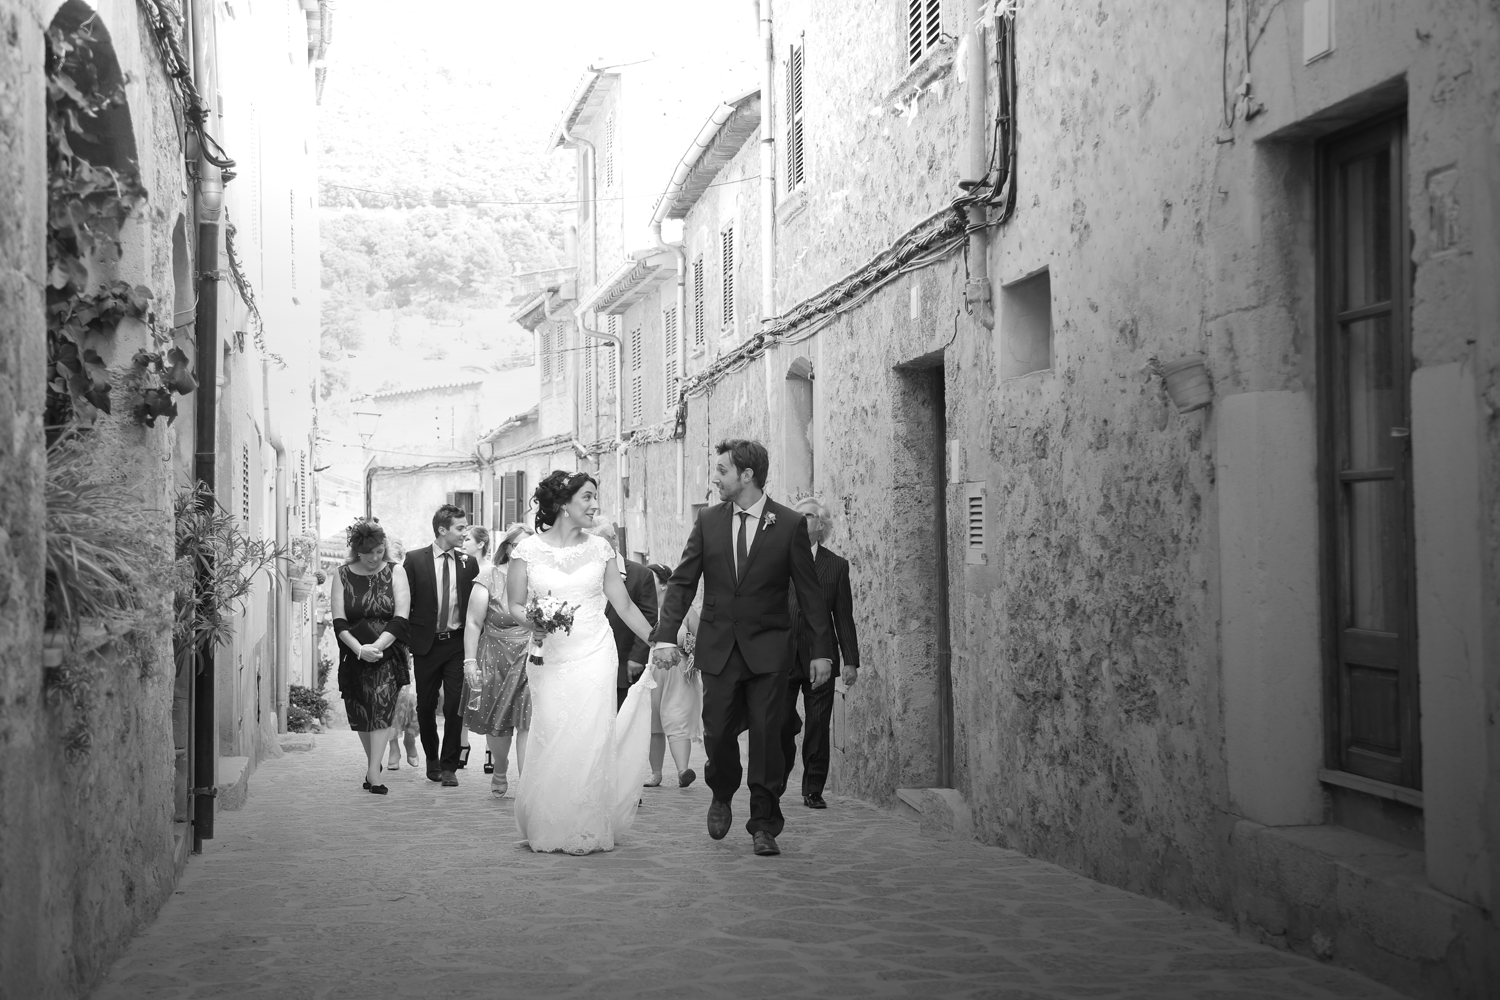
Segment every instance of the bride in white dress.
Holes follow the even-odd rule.
[[[649,768],[651,671],[644,671],[616,713],[617,648],[605,612],[606,600],[631,630],[649,642],[651,625],[628,597],[611,544],[589,533],[599,511],[597,482],[586,473],[554,471],[535,490],[537,533],[524,539],[512,553],[506,595],[516,617],[524,622],[528,597],[550,595],[577,606],[571,633],[556,632],[542,641],[543,664],[526,664],[533,708],[525,771],[520,780],[514,807],[518,830],[532,851],[580,854],[613,850],[618,836],[633,824],[641,786]]]

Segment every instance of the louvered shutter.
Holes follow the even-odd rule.
[[[643,418],[643,402],[644,360],[641,328],[637,327],[631,334],[630,363],[631,370],[630,387],[631,394],[630,405],[630,422],[634,425],[640,424]]]
[[[665,356],[664,361],[664,409],[670,413],[676,406],[678,390],[678,351],[680,334],[676,306],[672,306],[663,313],[663,325],[664,333],[663,340]]]
[[[510,525],[519,520],[518,507],[518,473],[504,473],[501,480],[501,522],[495,526],[502,530],[508,529]]]
[[[582,379],[583,408],[586,414],[593,414],[596,409],[596,402],[597,352],[595,343],[591,338],[586,345],[584,352]]]
[[[608,398],[615,407],[619,405],[618,385],[619,375],[619,369],[622,356],[620,346],[617,339],[609,344],[610,353],[607,357],[607,370],[606,381]],[[619,321],[617,316],[611,315],[608,319],[607,326],[608,331],[614,339],[619,337]]]
[[[801,186],[805,179],[803,92],[804,68],[804,44],[791,46],[787,67],[786,106],[786,190],[791,191]]]
[[[605,132],[604,179],[606,189],[613,189],[615,182],[615,149],[616,129],[615,118],[612,113],[606,121]]]
[[[694,315],[693,322],[694,348],[701,350],[706,346],[705,293],[705,264],[701,256],[693,264],[693,304]]]
[[[721,259],[722,281],[721,294],[722,326],[727,329],[734,325],[735,313],[735,267],[734,227],[732,223],[721,231]]]

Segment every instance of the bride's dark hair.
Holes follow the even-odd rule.
[[[598,489],[598,482],[591,474],[584,472],[569,473],[562,470],[555,470],[538,484],[532,497],[538,509],[534,521],[537,532],[545,532],[554,525],[563,507],[568,504],[586,483],[591,483]]]

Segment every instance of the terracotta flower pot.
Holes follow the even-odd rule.
[[[1203,355],[1194,353],[1163,366],[1161,371],[1170,397],[1180,413],[1185,413],[1206,407],[1212,402],[1212,389]]]

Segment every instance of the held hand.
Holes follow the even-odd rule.
[[[812,659],[809,664],[810,682],[812,688],[819,688],[830,681],[832,669],[832,660],[827,658]]]
[[[543,645],[544,641],[548,634],[545,630],[539,629],[532,629],[532,641],[535,646],[539,648]]]
[[[365,662],[378,663],[383,657],[381,650],[372,644],[362,644],[358,652],[359,659]]]
[[[858,674],[858,667],[854,665],[846,665],[843,666],[840,674],[846,689],[851,687],[856,683]]]
[[[644,670],[645,664],[630,659],[627,663],[628,672],[629,676],[632,681],[638,679]]]
[[[669,669],[678,662],[680,655],[679,649],[674,646],[667,646],[654,649],[651,659],[654,666],[664,669]]]

